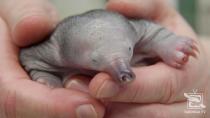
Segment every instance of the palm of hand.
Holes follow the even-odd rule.
[[[182,118],[191,116],[193,114],[184,114],[184,110],[186,110],[187,104],[187,98],[183,96],[185,92],[192,92],[193,89],[196,89],[205,94],[207,93],[206,89],[209,83],[208,78],[208,73],[207,58],[202,46],[200,42],[196,45],[199,47],[199,53],[196,59],[191,58],[187,65],[181,69],[175,69],[166,65],[161,62],[154,65],[148,67],[144,67],[134,68],[137,78],[136,82],[141,84],[136,85],[136,87],[129,87],[132,89],[125,91],[123,95],[119,95],[110,100],[114,101],[121,100],[123,103],[115,103],[113,102],[108,105],[108,113],[107,118],[135,118],[144,117],[148,118],[176,117],[182,117]],[[108,5],[108,9],[114,10],[122,13],[129,16],[140,17],[151,19],[160,24],[161,24],[177,34],[177,35],[186,36],[194,39],[198,42],[197,37],[192,30],[179,15],[169,8],[168,8],[171,13],[165,13],[163,18],[161,17],[155,18],[148,16],[152,14],[145,14],[140,12],[140,10],[147,11],[146,8],[141,8],[136,6],[139,1],[139,4],[141,0],[133,2],[125,1],[118,1],[112,0]],[[136,96],[136,94],[130,97],[124,97],[126,93],[135,93],[136,89],[138,92]],[[137,104],[134,105],[124,103],[125,102],[130,101]],[[122,5],[126,5],[129,10],[123,9]],[[196,114],[195,117],[202,117],[202,114]],[[157,8],[155,13],[161,13]],[[173,103],[169,105],[165,103]],[[135,86],[134,84],[130,86]]]

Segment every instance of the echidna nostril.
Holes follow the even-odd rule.
[[[121,81],[124,83],[131,82],[134,78],[132,74],[123,72],[121,75]]]
[[[122,58],[118,58],[114,60],[112,60],[112,64],[111,62],[109,66],[107,66],[106,70],[105,68],[105,72],[106,72],[112,76],[115,80],[122,84],[130,83],[131,82],[135,79],[135,75],[131,68],[131,67],[128,60],[126,60]]]

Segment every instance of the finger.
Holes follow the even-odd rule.
[[[166,4],[167,0],[146,0],[148,1],[138,0],[133,1],[127,0],[109,0],[106,7],[107,7],[107,9],[116,11],[121,13],[129,17],[141,18],[154,19],[158,19],[160,16],[165,15],[166,10],[165,12]],[[163,9],[160,9],[161,8]]]
[[[87,94],[72,90],[60,89],[51,89],[45,86],[29,80],[29,78],[22,68],[20,66],[18,62],[18,57],[17,55],[18,51],[16,47],[12,43],[9,35],[8,30],[4,21],[0,19],[0,51],[1,55],[0,56],[1,59],[0,64],[0,115],[1,118],[10,118],[8,117],[15,118],[50,118],[54,117],[71,118],[102,118],[104,113],[104,109],[103,105],[93,98]]]
[[[110,105],[106,115],[105,118],[140,118],[138,117],[145,118],[204,118],[205,113],[204,115],[201,111],[201,113],[190,113],[190,111],[191,110],[187,109],[187,102],[183,102],[179,103],[165,105],[161,104],[143,104],[145,105],[139,104],[130,104],[114,103]]]
[[[101,73],[101,74],[96,75],[91,81],[89,86],[91,94],[96,97],[106,99],[110,101],[124,102],[145,103],[157,102],[160,103],[168,103],[176,101],[180,101],[185,100],[185,98],[182,93],[188,91],[191,86],[191,85],[195,87],[197,83],[193,82],[196,80],[190,80],[190,79],[195,77],[195,75],[185,76],[185,73],[189,70],[181,69],[181,70],[170,67],[162,63],[158,63],[158,64],[146,67],[134,68],[134,72],[136,75],[136,79],[131,83],[127,85],[121,86],[114,82],[112,78],[106,74]]]
[[[0,65],[0,72],[1,72],[0,76],[1,80],[3,80],[2,78],[6,76],[8,78],[6,79],[21,78],[28,78],[27,74],[23,70],[20,66],[19,63],[18,52],[18,48],[14,45],[13,44],[12,40],[11,42],[11,37],[9,31],[5,22],[0,17],[0,43],[0,60],[1,58]],[[6,70],[8,71],[5,71]],[[11,73],[12,72],[14,73]]]
[[[179,35],[184,36],[190,37],[194,39],[197,39],[197,37],[193,30],[192,29],[184,19],[177,13],[175,9],[168,4],[167,0],[146,0],[148,1],[142,0],[118,0],[110,0],[107,5],[107,9],[119,12],[129,17],[142,18],[151,20],[160,24]]]
[[[51,89],[45,86],[26,79],[12,79],[14,80],[0,82],[1,88],[0,93],[1,91],[0,98],[0,105],[3,107],[0,107],[0,114],[5,117],[2,118],[6,118],[42,118],[50,118],[54,117],[58,118],[62,117],[63,118],[102,118],[104,113],[104,108],[102,104],[101,104],[96,100],[87,94],[78,91],[63,89]]]
[[[12,32],[12,37],[14,42],[19,46],[25,46],[39,41],[43,39],[55,26],[58,20],[58,17],[56,12],[52,5],[46,0],[1,0],[0,9],[0,14],[6,21],[7,22],[11,32]]]

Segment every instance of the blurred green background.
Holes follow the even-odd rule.
[[[210,0],[169,0],[172,6],[174,6],[184,17],[188,22],[194,29],[198,34],[204,37],[209,36],[210,36]],[[63,18],[70,15],[73,15],[84,12],[91,9],[104,8],[104,6],[106,2],[106,0],[51,0],[55,5],[60,13],[61,18]]]

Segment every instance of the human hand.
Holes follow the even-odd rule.
[[[54,28],[58,20],[56,19],[58,18],[55,10],[49,2],[45,0],[0,0],[0,57],[0,118],[59,118],[102,118],[104,113],[104,109],[101,103],[86,93],[81,90],[79,91],[68,89],[61,88],[57,89],[51,89],[45,86],[35,82],[31,81],[25,72],[21,67],[19,63],[18,56],[18,52],[20,47],[27,46],[34,43],[39,41]],[[65,86],[69,88],[76,85],[80,85],[81,84],[75,81],[71,81]],[[80,114],[82,116],[77,116]]]
[[[210,88],[207,87],[210,85],[209,80],[209,68],[208,59],[204,48],[191,28],[179,14],[172,8],[168,5],[166,0],[137,0],[133,1],[129,0],[109,0],[107,7],[110,10],[117,11],[129,17],[142,18],[148,19],[160,24],[164,26],[178,35],[185,36],[195,39],[200,52],[199,53],[197,59],[191,57],[189,61],[182,69],[176,69],[169,66],[161,62],[151,66],[134,68],[133,69],[136,74],[136,80],[132,83],[121,88],[110,78],[107,74],[101,73],[95,76],[91,82],[89,87],[92,95],[98,98],[109,102],[108,105],[108,111],[105,118],[140,118],[138,117],[147,118],[186,118],[191,117],[198,118],[202,118],[204,114],[189,114],[183,113],[187,105],[187,101],[185,97],[184,98],[184,93],[188,93],[193,91],[193,89],[196,89],[204,94],[205,103],[203,104],[207,105],[207,101],[210,97],[208,93]],[[129,104],[134,103],[136,104]]]

